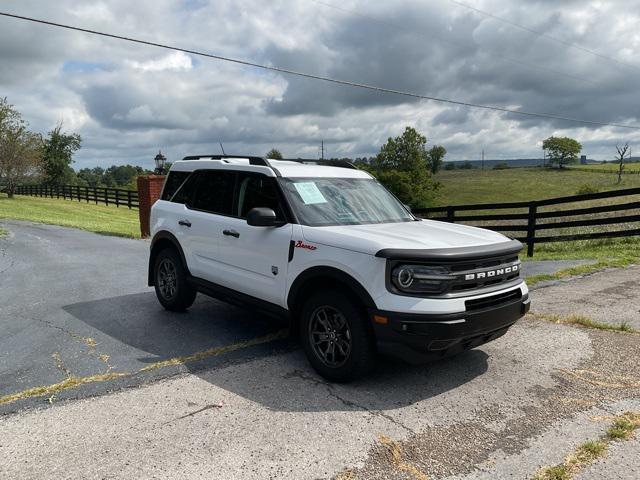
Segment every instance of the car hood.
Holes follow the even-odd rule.
[[[422,250],[431,249],[477,247],[498,244],[511,241],[501,234],[489,230],[463,225],[430,220],[412,221],[413,222],[317,227],[303,226],[303,234],[306,241],[317,244],[331,246],[373,255],[384,249]]]

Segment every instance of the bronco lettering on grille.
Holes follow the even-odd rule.
[[[507,275],[518,272],[520,266],[519,264],[515,264],[510,266],[502,268],[480,272],[474,273],[469,273],[465,274],[464,279],[466,281],[496,277]]]

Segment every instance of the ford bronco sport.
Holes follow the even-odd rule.
[[[179,311],[191,307],[198,292],[288,319],[293,332],[297,332],[311,365],[323,376],[332,381],[346,381],[364,375],[373,368],[377,354],[393,355],[410,362],[421,362],[470,349],[500,337],[529,309],[528,288],[520,275],[519,242],[489,230],[417,218],[372,176],[346,162],[333,163],[274,160],[262,158],[210,155],[185,158],[172,164],[160,199],[153,205],[151,213],[152,236],[148,280],[165,309]]]

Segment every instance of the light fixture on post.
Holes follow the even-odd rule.
[[[157,155],[156,155],[154,159],[156,168],[155,169],[154,173],[158,175],[164,175],[165,173],[166,157],[159,151]]]

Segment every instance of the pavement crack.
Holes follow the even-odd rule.
[[[296,377],[312,383],[318,386],[324,386],[326,389],[329,396],[337,400],[347,407],[353,409],[359,409],[368,413],[373,416],[381,417],[412,434],[416,434],[416,432],[412,429],[383,411],[377,409],[373,409],[352,400],[347,399],[338,394],[335,390],[334,386],[329,382],[307,374],[302,371],[296,369],[289,373],[284,375],[284,378],[289,378]]]
[[[207,410],[214,409],[219,409],[224,406],[224,402],[218,402],[220,403],[207,405],[197,410],[168,421],[163,423],[163,426],[179,420],[181,420],[190,417]]]

